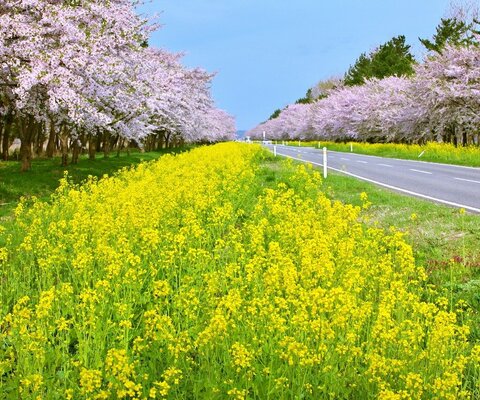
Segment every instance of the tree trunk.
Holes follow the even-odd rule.
[[[103,148],[104,158],[109,158],[110,148],[110,136],[108,132],[106,130],[103,135]]]
[[[158,151],[162,150],[163,146],[163,133],[159,133],[160,134],[156,135],[157,137],[157,142],[155,148],[156,151]]]
[[[62,166],[68,166],[68,133],[67,129],[65,125],[62,125],[61,130],[60,136],[61,156],[62,156],[61,163]]]
[[[80,155],[84,153],[86,149],[88,140],[87,135],[84,130],[82,132],[79,137],[80,150],[79,153]]]
[[[45,132],[45,128],[46,128],[43,122],[38,124],[38,126],[36,130],[35,145],[35,153],[37,157],[40,157],[43,153],[43,146],[46,139]]]
[[[161,150],[163,149],[164,145],[165,134],[163,133],[162,132],[159,136],[158,149]]]
[[[6,126],[5,125],[2,140],[2,160],[4,161],[8,161],[9,157],[9,135],[10,133]]]
[[[96,143],[96,152],[100,152],[102,149],[103,134],[101,134],[100,130],[97,130]]]
[[[88,136],[88,147],[89,159],[91,160],[95,160],[96,156],[96,144],[97,140],[96,139],[96,135],[95,135],[91,133]],[[97,130],[97,135],[99,135],[98,128]]]
[[[109,142],[110,148],[109,146],[109,151],[111,151],[115,150],[118,146],[121,139],[119,135],[109,135]]]
[[[48,141],[46,151],[46,155],[49,159],[53,157],[55,152],[56,136],[55,123],[53,119],[50,119],[50,128]]]
[[[3,142],[3,136],[4,120],[0,120],[0,150],[3,154],[3,148],[1,147]]]
[[[20,154],[21,162],[21,171],[23,172],[27,171],[31,169],[32,155],[32,139],[34,136],[35,122],[33,116],[29,116],[21,119],[19,123],[20,128],[19,131],[21,138]]]
[[[11,134],[12,119],[13,119],[11,115],[7,115],[5,122],[3,131],[2,144],[2,158],[4,161],[8,161],[9,157],[10,133]]]
[[[117,145],[117,158],[121,156],[120,155],[121,151],[124,146],[124,141],[126,141],[122,138],[119,138]]]
[[[455,130],[455,134],[457,143],[457,146],[465,146],[465,144],[463,140],[464,139],[463,135],[463,131],[461,127],[457,127]]]
[[[165,141],[165,147],[167,150],[170,146],[170,141],[171,133],[169,132],[170,133],[165,133],[164,137]]]
[[[23,172],[27,171],[31,169],[32,153],[32,145],[31,140],[29,137],[25,137],[21,139],[20,153],[21,161],[21,171]]]
[[[77,138],[73,140],[72,147],[72,159],[71,163],[74,164],[78,164],[78,160],[81,148],[80,141],[81,140]]]
[[[145,151],[149,152],[151,150],[152,138],[153,134],[150,134],[144,141],[144,147]]]

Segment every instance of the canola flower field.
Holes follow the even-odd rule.
[[[0,229],[0,394],[7,399],[405,399],[467,399],[480,397],[480,344],[471,342],[468,312],[449,298],[441,297],[425,284],[425,270],[415,265],[411,249],[398,230],[384,231],[362,222],[362,208],[331,201],[323,192],[320,175],[304,166],[283,162],[281,179],[265,180],[264,173],[269,156],[260,146],[231,143],[199,148],[176,156],[168,155],[100,180],[92,179],[79,187],[64,180],[49,202],[19,203],[14,224]]]
[[[316,147],[327,147],[329,150],[347,152],[351,152],[351,144],[355,153],[378,156],[443,163],[450,164],[476,167],[480,167],[480,146],[471,145],[457,147],[450,143],[429,142],[423,145],[413,144],[387,143],[363,143],[355,142],[343,143],[320,141],[301,142],[299,146]],[[299,145],[298,141],[284,142],[295,147]],[[276,143],[282,143],[280,140]]]

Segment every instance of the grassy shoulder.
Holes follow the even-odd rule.
[[[352,143],[340,143],[320,141],[308,142],[304,142],[292,141],[287,143],[292,146],[296,146],[319,147],[317,148],[325,147],[329,150],[336,151],[349,152],[384,157],[433,162],[474,167],[480,167],[480,146],[455,147],[451,144],[438,143],[430,142],[424,145],[414,145],[387,143],[376,143],[374,144],[350,142]]]
[[[143,153],[134,150],[129,154],[122,152],[118,156],[114,152],[108,159],[99,154],[95,160],[89,160],[87,156],[82,156],[77,164],[62,168],[60,158],[33,160],[32,169],[26,172],[20,172],[20,161],[0,162],[0,219],[9,216],[22,196],[28,197],[33,196],[46,200],[58,186],[66,170],[74,183],[79,183],[91,176],[98,177],[105,175],[110,175],[122,168],[138,164],[144,161],[151,161],[157,159],[167,152],[177,152],[187,150],[187,147],[163,151]]]

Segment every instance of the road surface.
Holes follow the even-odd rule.
[[[399,192],[471,211],[480,214],[480,168],[466,167],[435,163],[370,156],[353,153],[327,151],[328,169],[346,174]],[[311,163],[315,165],[323,165],[323,153],[321,149],[277,145],[276,150],[279,155]],[[266,146],[273,151],[273,145]]]

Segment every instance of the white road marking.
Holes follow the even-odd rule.
[[[368,164],[368,162],[360,160],[358,160],[357,163]]]
[[[376,165],[381,166],[392,168],[394,166],[391,165],[379,163],[379,164]]]
[[[414,169],[410,169],[410,171],[421,173],[426,174],[432,175],[432,173],[430,172],[425,171],[421,170]]]
[[[350,159],[346,158],[341,158],[341,160],[350,161]]]
[[[476,183],[480,184],[480,181],[467,179],[461,178],[453,178],[456,180],[469,182]]]
[[[348,172],[337,168],[327,167],[330,169],[353,177],[388,188],[394,190],[402,192],[410,195],[415,196],[429,200],[456,207],[475,212],[480,214],[480,209],[466,205],[461,204],[433,197],[416,192],[411,191],[394,186],[390,185],[367,178],[354,174]],[[305,162],[305,160],[298,159],[294,157],[288,155],[282,154],[277,154],[279,155]],[[323,164],[318,163],[310,161],[306,161],[312,164],[319,166],[323,166]]]

